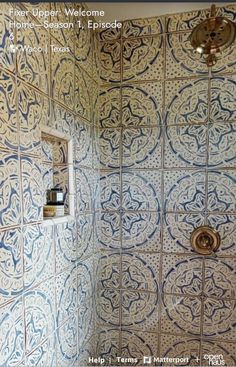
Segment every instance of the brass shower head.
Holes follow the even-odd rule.
[[[216,9],[215,5],[212,5],[210,14],[208,18],[196,26],[192,31],[190,36],[190,40],[191,44],[196,51],[201,54],[205,56],[206,63],[210,67],[216,63],[217,59],[216,54],[221,52],[230,46],[234,42],[236,35],[236,24],[227,18],[218,16],[216,16]]]

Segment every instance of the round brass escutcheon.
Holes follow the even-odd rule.
[[[212,228],[207,226],[202,226],[197,228],[192,232],[190,240],[193,250],[202,255],[209,255],[216,251],[219,247],[221,242],[221,239],[219,233]]]

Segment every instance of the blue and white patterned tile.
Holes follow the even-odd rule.
[[[162,115],[163,93],[163,82],[145,82],[145,84],[130,84],[122,87],[122,125],[126,127],[152,126],[157,126],[162,124]]]
[[[85,299],[85,300],[80,306],[78,310],[78,332],[79,338],[81,345],[84,345],[91,337],[94,331],[95,326],[95,322],[93,304],[93,300],[94,299],[90,298],[89,299]]]
[[[124,172],[122,178],[122,206],[124,210],[129,211],[140,211],[138,210],[147,211],[160,211],[161,207],[161,171],[147,171],[128,172]]]
[[[43,163],[41,164],[42,180],[43,204],[46,205],[47,203],[47,190],[49,190],[54,187],[53,178],[53,164],[49,164]]]
[[[213,259],[207,258],[205,264],[205,277],[204,292],[207,296],[219,299],[236,299],[236,259],[234,258],[230,259],[226,258],[218,259]]]
[[[159,80],[163,78],[164,66],[164,55],[163,40],[162,36],[157,36],[153,37],[148,37],[125,39],[123,42],[123,81],[134,80],[150,80],[155,79]]]
[[[120,212],[115,212],[109,211],[111,212],[100,213],[96,213],[95,222],[95,245],[100,249],[119,249],[121,246],[121,229],[120,225],[121,223],[120,216]]]
[[[50,334],[52,334],[55,328],[55,282],[53,278],[48,280],[32,290],[28,290],[24,295],[25,315],[26,341],[26,353],[29,353],[45,340]]]
[[[101,129],[100,132],[99,140],[100,160],[100,167],[103,168],[119,168],[120,166],[121,152],[121,129],[117,128],[115,129],[107,128],[105,129]]]
[[[67,164],[68,160],[68,142],[64,140],[58,140],[53,143],[53,160],[54,164]]]
[[[50,34],[64,47],[69,47],[70,52],[74,54],[74,30],[69,28],[51,28],[50,30]],[[55,11],[55,15],[51,15],[51,22],[58,23],[69,23],[74,22],[74,15],[70,14],[65,15],[65,12],[68,12],[73,3],[63,3],[65,4],[59,3],[52,3],[51,6],[51,11]],[[53,40],[52,38],[51,44],[54,44]],[[40,7],[41,9],[41,4]]]
[[[203,336],[208,337],[212,337],[216,339],[226,340],[235,342],[236,340],[235,320],[236,316],[236,301],[232,301],[217,299],[206,298],[204,302],[204,309],[203,332]]]
[[[75,316],[69,319],[64,325],[57,329],[57,367],[68,367],[73,366],[73,362],[74,363],[77,356],[77,343],[78,339],[77,330],[77,321]]]
[[[133,37],[139,37],[148,35],[152,35],[159,34],[164,32],[164,18],[162,17],[150,17],[148,18],[127,20],[123,22],[122,29],[122,36],[126,38]]]
[[[53,225],[36,225],[23,227],[24,258],[24,286],[28,288],[34,285],[38,284],[54,275],[54,248],[53,229]]]
[[[173,295],[164,295],[163,300],[162,311],[160,321],[161,319],[161,332],[173,334],[189,334],[193,335],[200,336],[201,309],[201,300],[196,297],[184,297]]]
[[[234,256],[235,255],[236,247],[236,218],[234,215],[224,214],[210,214],[207,218],[208,222],[208,226],[209,225],[215,229],[219,234],[221,238],[221,244],[218,250],[217,251],[219,255],[230,255]]]
[[[114,326],[119,326],[120,324],[120,315],[121,299],[121,295],[119,290],[111,289],[103,289],[98,292],[96,296],[96,314],[97,322],[101,324],[109,325]]]
[[[98,341],[98,334],[94,334],[88,341],[87,340],[83,346],[80,340],[80,337],[78,337],[78,349],[77,362],[76,366],[86,366],[88,363],[91,356],[93,356],[100,355],[96,353],[96,349]]]
[[[49,164],[52,163],[53,159],[53,145],[52,141],[48,140],[45,139],[47,138],[42,137],[41,144],[41,151],[42,161]]]
[[[131,250],[154,251],[160,251],[161,244],[160,223],[160,214],[156,212],[126,212],[126,211],[122,213],[122,248],[126,250]]]
[[[0,341],[0,348],[1,352],[0,357],[0,367],[13,366],[17,366],[23,360],[24,354],[24,332],[23,309],[23,303],[21,297],[13,303],[9,304],[4,307],[0,308],[0,326],[1,330]]]
[[[165,293],[172,293],[181,295],[196,296],[201,295],[203,286],[203,280],[202,259],[199,257],[197,257],[170,254],[163,256],[162,273],[162,291]]]
[[[185,77],[197,75],[208,75],[209,69],[203,56],[193,48],[191,44],[190,39],[191,32],[183,32],[179,33],[166,34],[166,78],[170,78]]]
[[[166,213],[164,217],[163,234],[163,250],[166,252],[176,253],[177,252],[181,253],[182,252],[193,252],[192,248],[189,241],[191,234],[195,228],[199,227],[205,224],[204,219],[204,215],[200,213],[191,214],[191,213],[184,214],[180,214],[176,213],[174,214]]]
[[[157,168],[161,167],[162,161],[162,132],[160,127],[156,128],[131,128],[123,130],[122,139],[122,166],[126,168]]]
[[[160,319],[159,310],[158,293],[153,293],[133,291],[122,291],[122,308],[121,323],[122,327],[128,327],[136,330],[157,332],[158,331],[159,319]]]
[[[84,258],[93,252],[93,217],[92,213],[87,215],[79,215],[77,218],[77,242],[78,240],[77,249],[77,255],[78,259]]]
[[[93,163],[93,148],[94,138],[92,134],[92,130],[91,126],[80,119],[76,119],[75,128],[75,139],[74,154],[74,158],[75,162],[81,166],[92,167]]]
[[[32,29],[27,29],[27,33],[24,28],[17,29],[16,36],[16,47],[20,51],[16,52],[17,64],[17,73],[20,78],[36,87],[46,94],[49,94],[49,77],[48,79],[49,71],[49,53],[46,51],[49,46],[49,35],[47,31],[42,27],[36,27]],[[24,21],[32,23],[34,19],[27,15]],[[16,21],[22,21],[21,17],[16,17]],[[39,51],[34,52],[34,48],[38,49]],[[28,47],[28,50],[24,48],[24,46]],[[27,51],[33,49],[33,52]]]
[[[100,93],[98,98],[97,101],[96,108],[98,109],[99,113],[98,120],[99,118],[99,126],[103,128],[112,128],[119,127],[121,123],[121,91],[120,87],[101,87]]]
[[[16,114],[16,81],[14,77],[10,74],[9,74],[4,71],[0,70],[0,108],[1,112],[0,125],[0,148],[12,150],[17,150],[19,145],[18,138],[18,126]],[[1,54],[1,45],[0,47],[0,56]],[[0,23],[1,21],[1,13],[0,15]]]
[[[209,130],[208,134],[209,138],[209,150],[208,165],[216,167],[223,166],[235,166],[236,158],[236,151],[235,147],[236,135],[236,124],[224,122],[214,123],[209,125]]]
[[[55,228],[55,236],[56,258],[56,272],[58,273],[65,269],[69,267],[76,261],[77,257],[76,229],[74,221],[69,222],[57,224]]]
[[[222,123],[224,121],[236,121],[236,96],[235,98],[236,92],[236,79],[235,75],[230,77],[216,77],[211,79],[211,88],[210,111],[210,122],[218,122]]]
[[[105,360],[104,364],[107,366],[117,366],[117,357],[120,356],[120,349],[119,344],[120,330],[115,328],[104,328],[99,332],[98,336],[97,347],[97,354],[95,355],[99,356]]]
[[[24,211],[23,215],[24,223],[36,222],[42,220],[43,214],[43,202],[42,181],[41,162],[39,159],[22,156],[21,159],[22,179],[23,197],[23,205]]]
[[[166,168],[177,167],[187,167],[185,166],[203,167],[206,165],[207,159],[207,149],[206,145],[207,141],[207,129],[205,125],[192,125],[188,125],[170,126],[166,128],[165,142],[164,155],[164,164]]]
[[[101,82],[120,82],[121,78],[121,42],[119,41],[113,41],[107,42],[100,43],[99,48],[99,54],[98,67],[100,72],[100,76]]]
[[[206,367],[204,366],[209,366],[209,362],[208,357],[210,355],[222,355],[223,358],[219,358],[218,361],[222,360],[225,362],[224,366],[228,367],[236,365],[236,360],[235,343],[227,343],[215,341],[206,340],[202,340],[202,357],[201,366]]]
[[[78,65],[76,62],[75,67],[75,92],[74,90],[75,96],[75,103],[74,110],[76,114],[90,121],[91,117],[91,102],[92,98],[90,90],[91,92],[92,81],[89,76],[86,75]]]
[[[164,184],[165,198],[164,196],[165,204],[164,206],[166,211],[183,212],[202,212],[205,207],[205,173],[201,171],[175,171],[171,170],[164,173]]]
[[[77,309],[77,268],[75,267],[59,274],[56,278],[56,299],[57,315],[56,313],[57,321],[57,327],[59,327],[68,319],[73,316]]]
[[[207,14],[209,13],[210,9],[202,10],[196,10],[185,12],[168,15],[166,18],[166,23],[167,31],[170,32],[184,30],[190,30],[199,24],[199,23],[207,18]]]
[[[0,195],[2,199],[0,203],[0,213],[1,211],[0,222],[1,226],[7,226],[16,225],[20,224],[21,220],[21,213],[20,190],[20,183],[19,166],[19,162],[18,155],[14,154],[10,154],[5,152],[0,152],[0,172],[1,180]]]
[[[78,309],[83,306],[86,302],[92,298],[94,289],[95,287],[94,281],[93,266],[93,258],[91,257],[78,263],[77,270],[77,293],[78,305]]]
[[[213,171],[208,173],[208,206],[207,204],[208,211],[215,212],[215,211],[222,212],[236,212],[236,185],[235,187],[236,180],[236,176],[234,172],[235,171],[226,170],[222,171]]]
[[[13,33],[10,27],[10,22],[12,22],[14,17],[10,15],[10,10],[9,5],[9,3],[2,4],[0,15],[0,53],[1,66],[9,70],[14,73],[15,73],[15,54],[11,48],[15,44],[14,39],[12,41],[10,35],[11,37],[12,33],[14,38],[14,31]]]
[[[199,79],[197,80],[182,80],[166,81],[165,85],[166,89],[165,102],[165,123],[168,125],[172,124],[176,125],[184,123],[185,124],[194,124],[203,123],[208,120],[208,79]]]
[[[96,39],[101,42],[104,41],[110,41],[115,40],[121,38],[121,32],[122,34],[121,28],[116,27],[114,28],[107,28],[96,33]]]
[[[121,266],[121,257],[119,252],[101,252],[99,256],[99,260],[98,261],[96,279],[97,277],[97,283],[99,288],[117,288],[120,286]]]
[[[44,366],[51,367],[55,367],[56,365],[56,348],[55,341],[56,343],[55,335],[49,337],[44,343],[37,348],[29,355],[25,358],[27,367],[46,367]]]
[[[20,229],[11,229],[7,231],[0,232],[0,248],[1,252],[0,271],[0,306],[12,298],[20,295],[23,289],[23,252],[22,235]]]
[[[92,40],[93,34],[92,29],[88,27],[88,23],[89,19],[90,18],[84,17],[77,18],[79,20],[81,20],[81,25],[83,26],[79,26],[79,24],[75,24],[75,55],[77,63],[91,76],[92,76],[93,69],[92,71],[93,64],[93,45]]]
[[[92,172],[90,169],[78,168],[76,170],[76,175],[77,205],[77,213],[87,212],[91,212],[92,211],[93,203],[93,198],[92,177]]]
[[[51,79],[52,97],[56,100],[72,110],[74,106],[74,59],[67,53],[63,53],[53,53],[51,60]]]
[[[74,134],[74,118],[73,114],[55,102],[52,102],[52,115],[50,121],[50,125],[53,129],[57,130],[61,133],[68,135],[72,137]]]
[[[199,366],[200,358],[200,340],[196,338],[190,338],[181,336],[167,335],[161,335],[161,343],[160,358],[184,358],[188,359],[188,366]],[[169,362],[163,364],[163,366],[168,366]]]
[[[49,105],[49,100],[42,95],[38,93],[33,89],[24,84],[19,82],[18,85],[18,102],[19,112],[20,134],[20,148],[22,153],[27,154],[41,155],[41,132],[40,127],[48,125],[49,121],[50,112]]]
[[[156,333],[140,332],[129,330],[121,330],[121,355],[124,359],[128,358],[132,361],[131,365],[143,366],[144,361],[143,360],[143,356],[151,356],[158,357],[158,341],[159,337]]]
[[[100,201],[101,209],[104,210],[110,210],[115,211],[119,209],[120,208],[121,200],[120,195],[121,197],[121,192],[120,173],[115,171],[113,172],[101,172],[100,185]]]
[[[134,253],[122,253],[121,260],[122,289],[130,289],[140,291],[147,291],[158,292],[159,288],[160,255],[158,254],[152,255],[154,254]]]

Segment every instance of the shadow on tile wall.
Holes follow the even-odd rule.
[[[91,350],[95,343],[90,340],[94,333],[93,311],[94,307],[93,292],[94,277],[93,240],[93,213],[95,209],[95,188],[99,179],[96,155],[99,147],[94,143],[97,136],[93,105],[96,99],[98,81],[93,66],[95,37],[87,28],[68,31],[49,32],[39,27],[35,30],[14,31],[14,40],[10,40],[9,9],[13,7],[26,10],[34,8],[60,10],[66,4],[11,4],[3,3],[0,12],[0,142],[0,266],[0,366],[16,366],[71,367],[77,365],[78,357],[87,349]],[[57,223],[53,220],[43,221],[43,205],[45,201],[43,190],[50,178],[50,167],[45,166],[42,151],[41,130],[45,125],[73,138],[74,154],[74,174],[77,185],[75,206],[77,216],[64,218]],[[24,46],[47,47],[51,44],[58,47],[69,46],[71,52],[64,53],[42,52],[29,53],[18,51],[14,53],[8,51],[11,45]],[[69,4],[77,8],[81,4]],[[58,166],[62,163],[58,155]],[[52,20],[62,22],[62,18]]]
[[[98,36],[100,41],[100,58],[96,55],[100,70],[101,89],[99,98],[101,191],[101,213],[96,216],[96,243],[100,252],[98,261],[97,322],[102,328],[100,335],[100,353],[110,366],[109,357],[116,366],[116,356],[139,358],[138,365],[143,365],[143,355],[150,355],[174,357],[183,356],[189,357],[191,365],[206,365],[204,354],[223,354],[226,366],[236,365],[235,343],[236,339],[235,319],[236,311],[236,251],[235,235],[236,227],[236,151],[235,147],[236,131],[236,49],[235,45],[225,51],[211,70],[192,51],[189,39],[191,29],[207,16],[206,10],[161,17],[124,21],[122,31],[102,31]],[[210,225],[219,231],[222,238],[222,244],[216,255],[204,258],[192,252],[189,240],[192,230],[203,224]],[[218,13],[232,20],[236,21],[236,7],[233,5],[218,9]]]

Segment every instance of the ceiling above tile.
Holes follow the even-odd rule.
[[[145,2],[121,3],[114,3],[110,2],[106,3],[98,2],[90,2],[86,4],[90,10],[105,10],[105,16],[97,19],[107,21],[131,19],[143,18],[157,16],[174,13],[183,12],[200,9],[206,8],[210,8],[213,3],[201,2],[195,2],[193,3],[189,2],[183,3],[171,2],[149,3]],[[223,6],[228,3],[220,2],[222,3],[216,3],[217,6]]]

